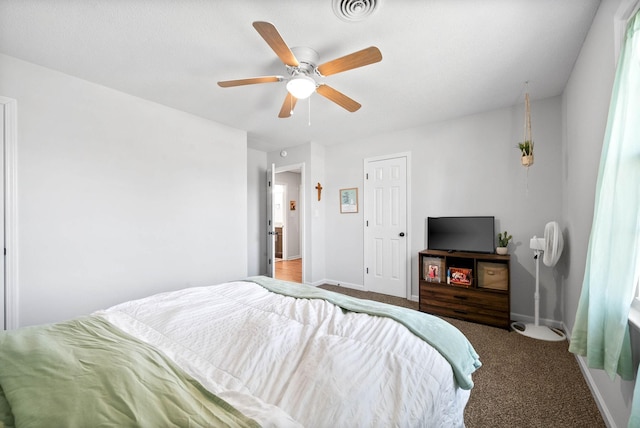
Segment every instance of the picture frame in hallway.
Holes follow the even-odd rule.
[[[340,189],[340,213],[358,213],[358,188],[346,188],[344,189]]]

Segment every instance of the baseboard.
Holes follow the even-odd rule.
[[[357,290],[361,291],[365,291],[364,286],[360,284],[347,283],[347,282],[331,280],[330,279],[326,279],[319,284],[318,285],[326,284],[343,287]]]
[[[605,401],[593,378],[589,369],[585,358],[576,354],[574,354],[579,367],[588,386],[605,423],[608,428],[618,428],[611,413],[606,405]],[[571,330],[567,327],[565,323],[561,323],[569,341],[571,337]]]
[[[606,425],[610,428],[617,428],[614,419],[605,403],[604,399],[596,385],[585,360],[583,356],[575,355],[578,365],[589,388]]]

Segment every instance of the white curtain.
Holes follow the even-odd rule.
[[[601,157],[596,192],[594,216],[589,244],[584,280],[569,349],[573,353],[585,356],[589,367],[604,369],[612,379],[618,374],[624,379],[633,379],[634,375],[629,337],[628,316],[639,274],[640,232],[640,31],[640,11],[629,22],[622,51],[618,62]],[[632,417],[638,424],[635,414],[639,409],[635,405]],[[634,395],[640,400],[640,392]]]

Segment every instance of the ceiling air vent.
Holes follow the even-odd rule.
[[[334,12],[340,19],[350,22],[363,20],[370,16],[377,8],[381,0],[332,0]]]

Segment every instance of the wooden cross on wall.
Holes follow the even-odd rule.
[[[318,201],[322,200],[321,199],[321,192],[323,188],[319,182],[318,182],[316,187],[314,188],[317,189],[318,195]]]

